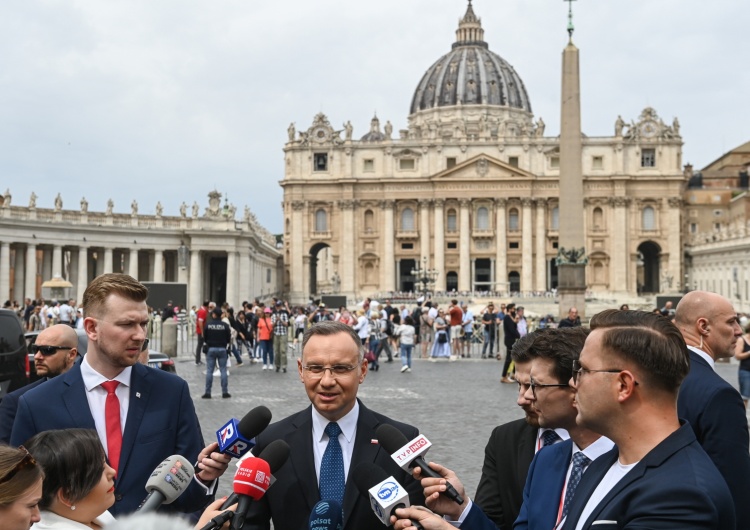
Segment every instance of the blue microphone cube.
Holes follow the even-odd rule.
[[[236,458],[240,458],[253,448],[255,445],[254,441],[243,438],[239,431],[239,421],[233,418],[229,422],[220,428],[216,433],[220,452]]]

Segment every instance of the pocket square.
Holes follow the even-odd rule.
[[[617,525],[617,521],[613,520],[599,520],[592,522],[591,526],[600,525]]]

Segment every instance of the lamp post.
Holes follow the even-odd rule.
[[[411,274],[414,276],[417,283],[421,284],[421,292],[426,301],[428,291],[430,286],[434,286],[438,275],[438,271],[434,269],[427,269],[427,257],[424,256],[421,265],[418,263],[416,267],[411,270]]]

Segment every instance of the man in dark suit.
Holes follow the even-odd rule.
[[[0,442],[9,444],[13,425],[16,416],[19,400],[21,396],[48,380],[68,371],[74,365],[77,355],[77,336],[75,330],[68,325],[56,324],[40,332],[30,350],[34,355],[35,372],[40,378],[36,381],[6,395],[0,402]]]
[[[12,445],[21,444],[38,432],[75,427],[96,429],[110,464],[117,472],[115,487],[115,503],[110,510],[114,515],[133,512],[145,496],[144,488],[150,474],[162,460],[174,454],[180,454],[190,459],[196,459],[196,478],[181,496],[165,510],[191,512],[201,509],[211,499],[216,480],[227,467],[230,458],[213,451],[218,447],[215,443],[204,448],[200,429],[186,382],[170,374],[141,365],[137,361],[143,345],[148,318],[146,300],[148,292],[144,286],[129,276],[122,274],[104,274],[91,282],[84,293],[83,306],[86,313],[84,327],[88,336],[88,349],[83,361],[64,374],[26,393],[19,401],[18,411],[11,436]]]
[[[503,367],[502,372],[501,382],[506,383],[511,383],[514,381],[509,376],[510,363],[512,359],[511,355],[513,346],[517,340],[521,338],[518,328],[519,317],[515,308],[515,304],[511,303],[506,306],[507,312],[506,316],[502,320],[502,324],[504,332],[504,341],[506,349],[506,356]]]
[[[363,361],[363,349],[357,333],[341,322],[321,321],[307,330],[304,335],[302,357],[298,361],[298,372],[312,405],[308,408],[270,426],[258,438],[252,453],[259,455],[269,443],[278,439],[286,440],[291,449],[290,459],[274,474],[276,480],[262,499],[252,504],[244,528],[251,530],[269,529],[271,519],[275,529],[292,530],[307,529],[310,512],[319,500],[334,500],[343,506],[344,530],[381,530],[383,526],[373,513],[368,500],[360,494],[350,476],[359,462],[370,462],[379,465],[407,489],[412,503],[424,504],[420,484],[395,464],[390,455],[377,444],[376,428],[383,423],[397,427],[410,441],[418,435],[417,429],[369,410],[356,398],[359,385],[365,380],[369,365]]]
[[[677,306],[674,322],[680,330],[690,351],[691,370],[681,385],[678,401],[678,415],[689,422],[698,441],[717,467],[727,483],[733,497],[738,530],[750,528],[750,438],[748,434],[746,413],[740,393],[714,371],[714,360],[733,357],[736,342],[742,334],[737,315],[729,301],[717,294],[700,291],[694,291],[685,295]]]

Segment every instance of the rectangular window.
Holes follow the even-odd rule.
[[[402,170],[414,170],[416,165],[415,160],[416,159],[399,159],[399,169]]]
[[[414,244],[412,243],[403,243],[400,247],[404,250],[411,250],[414,248]]]
[[[508,161],[509,165],[515,167],[519,167],[519,158],[516,156],[511,156]]]
[[[365,159],[363,162],[363,171],[366,172],[374,172],[374,159]]]
[[[450,249],[457,249],[457,242],[448,242],[447,244],[447,248]]]
[[[641,156],[641,167],[656,167],[656,154],[655,149],[643,149]]]
[[[457,161],[456,157],[448,157],[446,160],[446,169],[450,169],[456,166],[457,162]]]
[[[695,223],[690,223],[690,232],[693,233],[697,233],[697,224]]]
[[[560,165],[560,161],[559,156],[551,156],[549,159],[549,167],[552,169],[559,169]]]
[[[597,170],[602,170],[603,168],[603,157],[601,156],[594,156],[592,159],[592,169]]]
[[[518,249],[519,247],[519,242],[510,242],[509,244],[509,248],[512,249]]]
[[[267,283],[271,283],[272,277],[272,270],[271,268],[267,268],[266,281]]]
[[[558,249],[559,247],[559,243],[556,241],[555,240],[552,244],[553,249]]]
[[[327,171],[327,153],[314,153],[313,163],[314,165],[313,170],[317,172]]]

